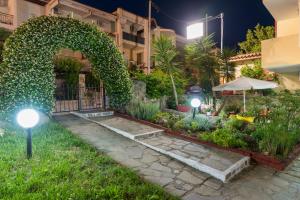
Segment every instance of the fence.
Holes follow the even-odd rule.
[[[55,96],[56,99],[55,104],[55,112],[58,113],[63,112],[80,111],[101,110],[105,110],[106,106],[105,92],[104,88],[99,86],[93,87],[74,87],[62,86],[57,88],[56,87]]]
[[[11,15],[3,13],[0,12],[0,22],[5,24],[12,25],[13,25],[13,15]]]

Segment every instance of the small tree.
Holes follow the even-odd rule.
[[[212,87],[214,87],[219,81],[219,65],[217,57],[215,51],[215,44],[213,40],[213,34],[206,37],[204,37],[197,41],[193,43],[186,46],[186,62],[187,66],[198,71],[197,75],[198,83],[200,83],[202,87],[209,91],[210,92],[212,92],[214,99],[214,106],[215,104],[215,92],[212,91]]]
[[[161,35],[159,38],[155,39],[153,44],[154,50],[154,59],[157,65],[170,76],[171,81],[173,89],[174,96],[176,104],[177,107],[178,105],[178,98],[174,79],[173,75],[177,70],[178,72],[178,68],[176,67],[178,64],[175,60],[175,59],[178,54],[176,48],[173,43],[171,39],[165,36]]]
[[[224,48],[223,53],[219,53],[220,65],[220,72],[222,75],[225,81],[228,82],[231,80],[233,80],[235,77],[235,68],[236,64],[234,62],[230,62],[230,58],[236,54],[234,50],[228,48]]]
[[[246,39],[247,40],[238,44],[240,48],[242,53],[248,53],[261,52],[261,42],[262,40],[266,40],[274,37],[275,35],[275,31],[273,26],[262,26],[259,24],[257,24],[253,30],[249,29],[247,32]]]
[[[255,62],[253,67],[249,66],[244,66],[241,70],[241,72],[242,76],[249,77],[249,78],[253,78],[257,79],[264,80],[266,75],[262,67],[261,66],[261,62],[259,61],[257,61]]]

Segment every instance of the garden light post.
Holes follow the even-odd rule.
[[[200,107],[201,103],[200,99],[196,98],[193,98],[191,101],[191,105],[193,108],[193,120],[195,117],[196,113],[196,109],[198,109]]]
[[[17,115],[17,122],[20,126],[26,130],[27,134],[27,157],[29,160],[32,156],[32,128],[36,126],[38,124],[39,120],[39,115],[36,110],[32,109],[22,109]]]
[[[220,19],[221,21],[221,43],[220,45],[221,53],[223,53],[223,49],[224,31],[224,13],[220,13],[220,14],[214,17],[210,16],[208,17],[206,16],[205,18],[198,20],[198,21],[187,26],[187,38],[188,40],[200,38],[207,34],[208,32],[208,22],[216,19]]]

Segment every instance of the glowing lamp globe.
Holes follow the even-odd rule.
[[[197,98],[195,98],[191,100],[191,105],[193,108],[197,108],[200,107],[201,103],[201,101]]]
[[[17,121],[19,125],[23,128],[27,129],[32,128],[38,124],[39,120],[39,114],[33,109],[22,109],[17,115]]]
[[[204,36],[204,23],[202,22],[198,23],[192,24],[188,26],[187,27],[187,38],[188,40],[193,39],[199,38]]]

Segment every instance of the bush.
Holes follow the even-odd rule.
[[[155,70],[150,73],[152,74],[146,75],[143,73],[139,73],[135,74],[135,78],[138,80],[144,81],[146,84],[146,93],[148,98],[153,99],[158,99],[164,96],[173,96],[173,92],[171,80],[169,75],[161,70],[159,69],[155,69]],[[174,79],[178,96],[182,95],[184,93],[186,85],[187,85],[187,81],[181,74],[175,73],[174,74]]]
[[[268,123],[262,124],[257,127],[255,132],[252,135],[256,140],[258,142],[260,151],[265,152],[271,155],[276,156],[283,157],[283,158],[287,157],[289,153],[293,150],[294,146],[299,142],[300,134],[298,129],[287,131],[283,125],[276,122],[272,122]]]
[[[77,60],[73,58],[56,58],[54,61],[55,68],[56,74],[61,76],[66,82],[68,86],[75,87],[79,86],[78,85],[79,79],[79,75],[80,71],[83,67],[83,64]]]
[[[258,120],[255,121],[256,130],[251,134],[256,140],[259,145],[260,151],[268,153],[271,155],[276,156],[283,158],[287,157],[297,143],[299,143],[300,137],[300,130],[299,132],[300,124],[300,93],[294,93],[294,94],[284,91],[274,95],[267,97],[261,97],[256,99],[252,101],[251,106],[248,112],[257,112],[257,116]],[[267,112],[263,115],[261,115],[264,108]]]
[[[209,118],[203,115],[196,115],[194,120],[193,117],[190,115],[182,119],[175,124],[175,128],[193,132],[202,131],[207,131],[213,128],[212,122],[209,119]]]
[[[128,105],[126,108],[126,112],[130,115],[138,119],[147,120],[152,121],[157,113],[160,111],[160,107],[158,103],[154,103],[148,102],[150,103],[140,101],[138,100],[132,100]]]
[[[224,108],[224,112],[228,114],[231,113],[239,113],[241,110],[241,106],[237,104],[228,104],[230,105],[225,105]]]
[[[160,112],[155,115],[157,116],[155,116],[153,121],[158,124],[159,124],[168,128],[173,128],[176,122],[182,119],[182,117],[178,115],[173,114],[166,112]]]
[[[224,123],[224,128],[228,129],[229,130],[234,132],[239,131],[245,130],[244,129],[247,125],[248,124],[244,121],[236,119],[238,118],[233,117],[232,116],[229,120]]]
[[[199,134],[199,138],[205,141],[208,141],[224,147],[244,148],[248,147],[247,146],[247,143],[241,139],[234,133],[228,129],[224,128],[225,129],[218,129],[215,131],[211,133],[209,133]]]

